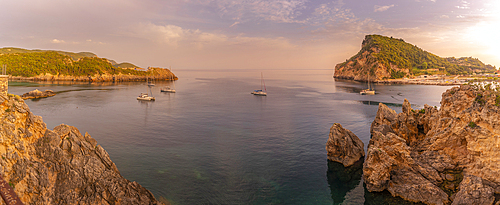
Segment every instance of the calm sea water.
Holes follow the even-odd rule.
[[[148,189],[158,198],[165,198],[173,204],[355,204],[402,203],[386,194],[371,194],[364,189],[359,167],[345,169],[337,163],[327,162],[325,147],[331,125],[338,122],[352,131],[367,145],[370,137],[369,128],[376,114],[379,102],[383,102],[400,112],[403,99],[407,98],[414,108],[422,108],[425,103],[438,107],[442,92],[451,87],[410,85],[376,85],[377,96],[362,96],[358,94],[360,90],[366,88],[366,84],[349,81],[333,81],[331,69],[319,70],[263,70],[266,88],[268,92],[268,97],[253,96],[249,92],[260,88],[260,70],[173,70],[179,78],[175,83],[177,94],[160,93],[159,88],[168,85],[172,86],[172,82],[157,82],[151,93],[156,97],[156,102],[140,102],[135,99],[142,92],[149,92],[145,82],[77,84],[10,82],[8,92],[19,95],[34,89],[51,89],[59,94],[53,97],[37,100],[25,100],[32,112],[43,117],[50,129],[62,123],[77,127],[83,133],[87,132],[106,149],[124,177],[132,181],[136,181]]]

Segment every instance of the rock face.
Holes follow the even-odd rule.
[[[54,96],[57,95],[51,90],[40,91],[37,89],[34,90],[24,94],[21,96],[23,99],[27,99],[42,98]]]
[[[409,102],[405,99],[401,113],[398,114],[383,104],[379,105],[377,115],[371,126],[372,137],[368,146],[367,156],[363,168],[365,185],[369,191],[380,191],[387,190],[394,196],[399,196],[407,200],[429,204],[491,204],[500,202],[493,196],[500,193],[500,97],[499,92],[470,86],[464,85],[460,87],[455,87],[442,94],[441,109],[425,105],[423,110],[413,110]]]
[[[66,125],[60,125],[51,130],[47,129],[41,117],[33,115],[28,107],[20,97],[8,94],[8,96],[0,96],[0,115],[2,122],[0,129],[0,154],[2,158],[0,162],[0,172],[4,178],[14,189],[19,198],[26,204],[160,204],[150,192],[135,182],[131,182],[121,176],[116,166],[111,160],[107,152],[88,134],[83,135],[74,127]]]
[[[360,158],[365,156],[364,147],[364,143],[354,134],[349,130],[345,129],[338,123],[334,123],[330,129],[329,139],[326,144],[326,148],[329,160],[334,161],[341,163],[346,167],[350,166],[357,162]]]

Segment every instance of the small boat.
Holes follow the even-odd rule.
[[[162,87],[160,91],[162,92],[175,93],[176,92],[175,89],[171,89],[170,86],[167,86],[163,88]]]
[[[176,92],[175,87],[175,80],[173,79],[171,79],[173,84],[174,89],[173,87],[173,89],[168,86],[165,87],[160,89],[161,92],[174,93]],[[171,68],[170,69],[171,71]]]
[[[375,91],[372,87],[371,89],[370,83],[369,76],[368,74],[368,89],[364,89],[360,91],[360,95],[375,95]]]
[[[146,93],[140,93],[142,94],[138,96],[137,99],[137,100],[150,101],[154,101],[155,99],[154,97],[150,96]]]
[[[150,79],[147,79],[147,85],[151,94],[151,95],[146,94],[148,93],[141,93],[137,98],[137,100],[148,101],[154,101],[155,99],[155,97],[153,97],[151,89],[151,88],[156,85],[148,80]]]
[[[255,90],[252,92],[251,93],[251,94],[259,96],[267,96],[267,91],[265,86],[265,82],[264,81],[262,71],[261,73],[261,89],[259,90]],[[264,90],[262,89],[263,87],[264,89]]]
[[[375,91],[373,90],[367,89],[365,89],[359,92],[361,93],[359,94],[364,95],[375,95]]]
[[[251,94],[261,96],[267,96],[267,93],[261,90],[253,90],[255,91],[251,92]]]

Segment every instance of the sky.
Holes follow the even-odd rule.
[[[141,67],[170,67],[177,69],[331,69],[358,52],[365,35],[376,34],[400,38],[421,48],[442,57],[475,57],[490,65],[500,66],[500,12],[500,1],[496,0],[318,0],[86,0],[82,1],[64,0],[0,0],[0,47],[16,47],[29,49],[60,50],[74,52],[93,52],[99,56],[121,62],[129,62]]]

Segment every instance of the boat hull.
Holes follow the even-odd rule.
[[[359,93],[362,95],[375,95],[375,91],[373,90],[363,90]]]
[[[146,101],[155,101],[155,98],[153,97],[137,97],[137,100]]]

